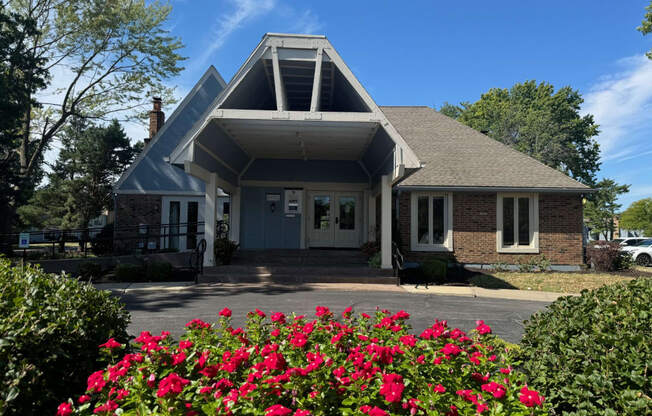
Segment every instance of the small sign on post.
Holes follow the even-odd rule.
[[[29,248],[30,233],[20,233],[19,236],[19,248],[26,249],[24,248]]]

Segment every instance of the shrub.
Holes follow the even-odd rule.
[[[106,364],[107,360],[101,359],[97,346],[111,337],[124,341],[128,339],[126,329],[130,318],[118,300],[105,291],[98,291],[90,285],[62,275],[48,275],[35,266],[14,267],[6,260],[0,258],[0,414],[53,414],[52,410],[60,399],[84,390],[87,373]]]
[[[505,272],[510,270],[509,266],[507,263],[503,262],[497,262],[493,264],[492,263],[491,267],[493,271],[498,272]]]
[[[621,251],[621,246],[616,242],[598,241],[596,242],[592,242],[587,248],[587,262],[593,265],[597,271],[612,271],[625,270],[631,268],[632,264],[631,256],[629,253]]]
[[[159,261],[151,261],[146,264],[146,276],[147,280],[152,281],[171,281],[173,269],[172,266],[169,262]]]
[[[90,415],[94,413],[142,414],[159,413],[179,415],[214,414],[257,415],[349,415],[474,414],[479,410],[494,415],[543,415],[547,412],[538,393],[525,387],[522,375],[513,369],[510,350],[490,334],[491,329],[481,321],[470,336],[439,321],[418,336],[410,335],[406,312],[377,311],[374,318],[365,314],[355,317],[349,307],[344,311],[342,320],[336,320],[327,308],[318,306],[315,320],[275,313],[268,320],[264,312],[257,310],[248,314],[246,329],[231,327],[231,311],[225,308],[217,324],[213,325],[195,319],[186,324],[186,332],[178,343],[165,331],[159,337],[143,331],[135,341],[136,354],[128,354],[108,368],[92,374],[88,380],[88,401],[71,400],[60,406],[71,407],[75,414]],[[123,347],[115,346],[115,358]]]
[[[583,291],[580,297],[564,297],[551,304],[546,311],[534,315],[526,324],[522,347],[523,368],[528,375],[532,385],[544,393],[553,407],[555,414],[574,415],[635,415],[652,414],[652,401],[649,396],[652,389],[652,380],[649,367],[652,360],[652,315],[649,302],[652,297],[652,281],[648,279],[639,279],[622,285],[609,285],[593,291]]]
[[[84,262],[79,265],[78,271],[78,275],[80,278],[87,279],[98,278],[102,276],[102,265],[96,262]]]
[[[382,253],[378,252],[374,254],[369,258],[368,263],[369,267],[376,268],[380,268],[382,259],[381,258],[381,254]]]
[[[114,226],[112,223],[104,226],[96,236],[92,238],[91,243],[91,250],[96,256],[110,255],[113,251]]]
[[[221,264],[226,265],[230,264],[234,253],[238,249],[239,245],[233,241],[232,241],[227,238],[219,238],[215,240],[215,245],[214,250],[215,254],[215,258],[221,262]]]
[[[145,267],[141,265],[125,263],[117,264],[114,271],[115,280],[119,281],[126,282],[136,282],[144,280],[146,271]]]
[[[421,264],[421,269],[423,273],[424,278],[431,282],[438,284],[445,283],[448,269],[447,261],[440,259],[430,259]]]
[[[370,241],[363,244],[360,248],[362,253],[368,258],[370,258],[380,251],[380,248],[378,243],[374,241]]]

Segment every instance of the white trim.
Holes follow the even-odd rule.
[[[238,176],[238,183],[242,182],[241,181],[242,176],[247,172],[251,165],[256,159],[257,158],[251,157],[250,159],[245,166],[242,171]]]
[[[314,112],[318,111],[320,107],[321,91],[322,68],[323,54],[323,48],[317,48],[313,81],[313,86],[312,90],[311,99],[310,111]]]
[[[285,93],[285,89],[282,76],[280,71],[280,67],[278,55],[278,49],[273,43],[271,47],[272,55],[272,62],[275,90],[277,109],[279,111],[284,111],[287,107],[287,98]]]
[[[496,249],[498,253],[526,253],[537,254],[540,252],[539,247],[539,214],[538,193],[497,193],[496,214]],[[529,198],[529,220],[530,244],[526,246],[518,244],[518,198],[523,198],[525,197]],[[503,241],[503,198],[514,198],[514,246],[503,246],[502,239]]]
[[[197,164],[193,162],[189,161],[185,161],[184,166],[185,172],[205,182],[207,187],[214,173],[209,171]],[[222,189],[228,193],[232,192],[236,188],[232,184],[224,180],[215,174],[216,176],[216,186]]]
[[[391,204],[392,200],[392,187],[390,175],[383,175],[380,182],[381,186],[381,242],[380,246],[381,256],[381,269],[392,269],[392,208]]]
[[[436,191],[443,192],[447,191],[466,192],[489,192],[534,193],[587,193],[595,192],[597,190],[586,187],[586,189],[580,188],[545,188],[523,187],[503,187],[481,186],[464,186],[412,185],[402,185],[398,184],[397,188],[402,190],[411,191]]]
[[[192,89],[184,98],[180,104],[176,108],[160,129],[146,146],[136,159],[121,176],[113,186],[114,192],[117,193],[118,189],[131,174],[146,155],[176,118],[180,115],[209,76],[211,75],[215,76],[218,82],[222,86],[223,90],[217,95],[219,96],[223,92],[227,85],[221,75],[214,66],[211,65]],[[213,107],[209,106],[207,110],[209,110]]]
[[[453,193],[421,192],[412,192],[410,198],[410,216],[411,220],[410,225],[410,246],[412,251],[453,252]],[[418,197],[428,197],[428,236],[429,242],[433,234],[433,224],[431,220],[433,211],[433,198],[437,197],[441,197],[445,198],[444,226],[446,230],[446,235],[442,244],[437,244],[427,243],[429,244],[418,243]]]
[[[136,189],[132,190],[120,190],[113,193],[120,195],[150,195],[173,196],[187,196],[191,197],[196,196],[204,196],[205,193],[200,191],[171,191],[161,190],[151,191],[145,190]]]
[[[208,148],[200,142],[198,141],[195,142],[198,147],[204,151],[216,161],[223,165],[233,173],[237,176],[239,176],[239,172],[232,167]]]
[[[206,242],[206,251],[204,255],[204,266],[214,266],[215,264],[214,248],[216,225],[216,205],[217,199],[216,195],[217,189],[217,175],[214,173],[210,173],[206,186],[204,218],[204,238]]]

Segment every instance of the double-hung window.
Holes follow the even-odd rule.
[[[451,193],[413,192],[411,196],[411,250],[416,251],[453,251],[452,213],[453,209]]]
[[[538,228],[538,194],[513,193],[515,194],[499,193],[497,197],[497,251],[507,253],[511,252],[520,253],[538,253],[539,249]]]

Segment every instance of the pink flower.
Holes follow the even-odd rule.
[[[107,402],[98,407],[94,409],[93,413],[95,414],[102,413],[107,413],[112,412],[118,408],[118,404],[111,400],[108,400]]]
[[[328,307],[318,306],[316,308],[316,316],[319,317],[330,314],[330,311]]]
[[[264,318],[266,317],[266,314],[262,311],[256,308],[255,311],[255,312],[259,317]]]
[[[232,311],[228,308],[225,307],[225,308],[220,311],[219,314],[220,316],[227,317],[231,317],[232,315]]]
[[[349,318],[351,315],[353,310],[352,306],[348,306],[342,313],[342,317],[345,318]]]
[[[482,385],[482,391],[486,391],[491,393],[495,398],[500,399],[504,397],[506,393],[506,388],[500,384],[492,381],[492,382],[485,384]]]
[[[541,406],[544,400],[544,397],[540,395],[537,391],[531,390],[530,391],[525,385],[520,392],[519,398],[520,402],[524,404],[525,406],[530,407]]]
[[[173,360],[172,363],[173,366],[178,364],[183,363],[186,358],[186,355],[184,351],[181,352],[177,354],[172,354],[171,356]]]
[[[488,325],[484,324],[484,322],[483,320],[479,320],[475,322],[477,323],[476,331],[481,335],[489,334],[491,333],[491,329]]]
[[[311,414],[312,413],[308,410],[297,409],[294,414],[293,416],[310,416]]]
[[[265,416],[283,416],[288,415],[292,413],[292,410],[289,409],[279,404],[277,404],[270,407],[265,410]]]
[[[376,406],[372,407],[368,405],[365,405],[360,407],[361,412],[370,416],[389,416],[389,414]]]
[[[82,395],[78,398],[78,402],[81,404],[85,403],[91,399],[92,398],[88,395]]]
[[[101,392],[106,383],[104,379],[104,371],[100,370],[93,373],[88,377],[87,382],[87,391],[96,392]]]
[[[441,394],[446,392],[446,388],[441,384],[437,384],[434,388],[433,391]]]
[[[179,343],[179,350],[184,350],[193,346],[193,342],[191,341],[185,340],[181,340]]]
[[[113,339],[115,338],[110,338],[108,341],[103,344],[99,345],[100,348],[104,348],[111,349],[120,348],[124,346]]]
[[[445,344],[445,346],[438,350],[446,355],[452,355],[454,356],[460,354],[463,350],[458,346],[454,344],[448,343],[449,344]]]
[[[73,410],[72,409],[72,405],[69,403],[66,402],[62,403],[58,406],[56,416],[68,416],[72,414]]]
[[[202,329],[209,328],[210,324],[205,322],[200,319],[193,319],[184,326],[191,328],[192,329]]]
[[[284,314],[280,312],[275,312],[277,313],[272,314],[271,318],[270,318],[272,322],[276,322],[280,324],[284,324],[286,320]]]
[[[172,373],[162,379],[159,383],[159,387],[157,393],[157,397],[163,397],[169,394],[175,395],[181,393],[185,385],[189,384],[190,381],[181,377],[177,373]]]
[[[396,374],[384,374],[383,377],[383,384],[380,389],[380,394],[384,396],[385,400],[391,403],[399,402],[401,400],[403,389],[404,391],[405,386],[400,375]]]

